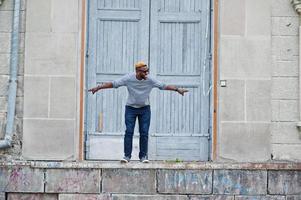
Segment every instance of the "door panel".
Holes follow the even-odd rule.
[[[127,73],[134,71],[134,63],[138,60],[148,60],[149,24],[149,0],[125,0],[121,1],[117,0],[91,0],[89,7],[90,16],[89,19],[89,54],[87,74],[87,83],[88,88],[94,87],[95,85],[114,80],[122,76]],[[123,145],[123,136],[125,128],[124,121],[124,107],[126,100],[127,93],[126,88],[123,87],[118,89],[104,90],[93,95],[87,93],[87,114],[86,118],[87,128],[87,140],[86,144],[87,152],[86,158],[90,159],[115,159],[122,157],[123,149],[119,147]],[[107,149],[111,147],[114,149]]]
[[[153,109],[156,117],[155,130],[151,135],[156,143],[156,151],[153,156],[155,159],[164,159],[177,158],[181,160],[208,160],[209,115],[209,83],[210,77],[209,62],[209,39],[208,39],[210,12],[210,1],[196,0],[185,1],[177,0],[154,0],[151,5],[151,21],[150,64],[152,67],[153,76],[166,83],[189,89],[189,93],[183,97],[173,92],[159,91],[157,90],[154,95],[155,108]]]
[[[157,104],[156,121],[156,135],[164,134],[171,135],[200,135],[201,131],[200,123],[198,123],[200,120],[200,110],[199,112],[201,106],[200,101],[200,96],[199,89],[196,85],[195,87],[187,87],[190,91],[184,95],[185,97],[180,96],[180,95],[169,92],[163,92],[159,91],[156,100]]]

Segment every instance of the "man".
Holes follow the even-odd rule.
[[[136,119],[138,116],[140,138],[139,139],[139,149],[140,147],[139,157],[140,161],[144,163],[148,163],[148,135],[150,123],[151,115],[149,97],[152,88],[156,87],[162,90],[171,90],[177,92],[183,96],[188,90],[176,87],[172,85],[167,85],[149,76],[148,77],[149,69],[144,62],[139,62],[135,64],[135,73],[130,73],[112,82],[108,82],[88,90],[94,94],[99,90],[103,89],[112,88],[117,88],[121,86],[126,86],[128,91],[128,97],[125,109],[125,119],[126,129],[124,139],[124,156],[121,162],[125,163],[129,162],[131,158],[132,148],[132,143]]]

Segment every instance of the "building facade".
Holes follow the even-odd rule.
[[[299,19],[298,14],[290,1],[230,1],[208,2],[202,6],[192,1],[187,4],[159,1],[149,6],[149,2],[131,1],[120,3],[113,1],[84,2],[80,1],[31,1],[21,1],[19,37],[18,84],[13,136],[13,147],[1,150],[2,158],[8,159],[53,160],[79,160],[85,158],[88,146],[92,148],[90,152],[110,154],[103,149],[93,148],[93,144],[102,145],[122,145],[111,140],[99,139],[104,143],[92,141],[87,146],[87,127],[91,120],[90,116],[96,116],[93,122],[98,130],[100,125],[105,132],[122,133],[124,128],[122,118],[124,99],[124,91],[117,92],[118,106],[106,105],[107,110],[114,110],[115,115],[109,115],[110,111],[89,112],[98,104],[89,105],[89,96],[86,91],[87,88],[102,81],[109,81],[129,71],[136,60],[145,60],[153,66],[154,75],[169,83],[179,83],[191,90],[190,96],[183,100],[156,92],[152,100],[155,106],[154,126],[151,131],[165,135],[158,140],[168,144],[168,134],[179,135],[186,133],[189,135],[206,134],[206,143],[197,143],[192,149],[204,147],[209,160],[239,161],[300,160],[300,134],[298,129],[299,115],[299,42],[298,35]],[[2,1],[1,12],[1,134],[4,139],[7,118],[8,96],[10,64],[13,1]],[[123,13],[118,15],[132,18],[136,13],[127,14],[125,9],[139,10],[139,6],[145,10],[145,27],[130,25],[114,32],[118,26],[118,17],[112,25],[104,23],[115,16],[101,11],[107,9],[105,5],[110,7],[119,6]],[[103,32],[93,32],[93,17],[99,15],[103,28]],[[96,67],[101,80],[92,80],[88,70]],[[160,13],[159,19],[151,16],[157,15],[150,9],[156,7],[166,9],[166,13]],[[104,94],[103,102],[113,102],[114,92]],[[179,129],[162,126],[159,122],[164,120],[173,126],[178,123]],[[177,8],[184,13],[178,13],[179,19],[167,14]],[[113,42],[118,34],[129,40]],[[152,142],[152,149],[161,150],[158,142]],[[198,24],[196,10],[200,10],[202,20]],[[192,144],[195,138],[188,136],[185,143]],[[185,18],[188,25],[185,37],[183,33]],[[173,98],[177,99],[170,104],[159,104]],[[174,38],[186,38],[186,42],[175,39],[167,40],[170,36]],[[103,5],[98,9],[101,14],[96,14],[92,8]],[[130,35],[135,33],[135,28],[141,32],[140,36]],[[204,93],[208,94],[208,104],[202,97]],[[188,73],[186,84],[177,73],[185,77]],[[199,73],[201,81],[192,82]],[[176,110],[177,105],[190,108]],[[111,118],[118,118],[113,124],[109,122]],[[91,45],[98,42],[104,42],[98,46],[106,48]],[[115,59],[118,55],[123,56],[123,60]],[[155,19],[161,22],[157,28]],[[176,140],[174,136],[171,141],[180,141],[184,138]],[[199,26],[189,27],[193,22]],[[102,34],[105,36],[92,40]],[[182,26],[173,26],[176,22]],[[161,57],[153,53],[158,51]],[[186,48],[187,52],[178,50]],[[187,154],[195,154],[192,150]],[[130,19],[129,24],[136,19]],[[125,67],[118,69],[124,63]],[[184,117],[178,117],[182,112]],[[185,16],[192,8],[192,12]],[[118,47],[124,44],[123,49]]]
[[[250,199],[301,199],[301,144],[300,123],[301,119],[300,104],[300,23],[301,1],[295,0],[128,0],[1,0],[0,13],[0,199],[84,199]],[[137,60],[144,60],[149,64],[151,74],[161,81],[190,89],[189,94],[181,98],[172,92],[153,91],[151,95],[152,121],[149,146],[152,163],[146,166],[134,161],[125,166],[113,161],[122,157],[123,116],[126,91],[122,89],[103,91],[94,96],[88,93],[87,89],[100,83],[113,80],[132,70]],[[137,136],[134,140],[134,153],[138,151]]]

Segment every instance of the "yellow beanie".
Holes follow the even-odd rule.
[[[135,68],[139,68],[142,67],[147,66],[146,63],[142,62],[144,61],[140,61],[135,64]]]

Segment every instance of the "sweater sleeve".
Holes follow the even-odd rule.
[[[166,86],[166,84],[154,78],[150,77],[149,77],[152,83],[152,86],[161,89],[159,90],[164,90]]]
[[[130,75],[128,74],[125,75],[121,77],[122,78],[117,79],[112,82],[113,86],[113,88],[117,88],[122,86],[126,86],[129,79],[130,79]]]

